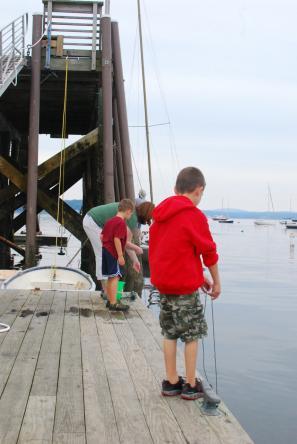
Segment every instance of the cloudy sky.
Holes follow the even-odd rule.
[[[296,23],[297,5],[295,0],[192,0],[182,2],[174,0],[142,0],[146,69],[148,93],[149,119],[152,125],[170,122],[170,125],[156,126],[151,127],[152,161],[155,197],[156,202],[171,193],[177,170],[183,166],[194,165],[200,167],[206,175],[207,185],[202,208],[219,208],[224,200],[224,206],[254,210],[265,210],[267,206],[267,188],[269,183],[276,210],[293,208],[297,212],[297,60],[296,56],[297,42]],[[119,21],[121,37],[132,148],[136,166],[135,183],[137,190],[139,185],[138,175],[142,187],[148,189],[144,128],[134,128],[144,124],[137,32],[137,0],[111,0],[111,14],[113,19]],[[41,0],[26,0],[26,7],[20,5],[19,0],[10,0],[0,15],[1,27],[26,10],[30,13],[43,10]],[[48,157],[57,149],[57,141],[49,143],[43,136],[41,159]],[[80,192],[77,186],[71,195],[76,198]]]

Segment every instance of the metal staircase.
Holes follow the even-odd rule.
[[[0,30],[0,98],[10,85],[10,84],[14,82],[22,68],[26,64],[25,49],[25,36],[28,24],[28,14],[24,14],[12,22],[4,28]]]

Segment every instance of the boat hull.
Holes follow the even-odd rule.
[[[96,286],[91,277],[87,274],[80,270],[71,268],[61,267],[41,266],[43,267],[37,267],[31,268],[21,271],[2,283],[2,289],[9,289],[34,290],[53,290],[76,291],[86,291],[84,290],[95,291]]]

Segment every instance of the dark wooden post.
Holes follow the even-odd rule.
[[[116,98],[117,104],[121,142],[121,146],[123,161],[123,165],[125,180],[126,197],[134,200],[135,196],[132,165],[130,144],[127,113],[125,96],[122,64],[120,44],[118,22],[112,22],[112,44],[113,50],[114,72],[115,84]]]
[[[25,263],[27,268],[36,265],[35,250],[36,252],[36,227],[37,205],[37,190],[38,168],[38,147],[39,127],[40,105],[40,80],[41,58],[41,42],[32,47],[32,75],[30,97],[29,135],[28,166],[27,197],[26,237],[26,258]],[[42,34],[42,14],[35,14],[33,17],[33,22],[32,43],[33,45],[38,42]]]
[[[122,154],[121,143],[120,132],[117,103],[114,97],[113,104],[113,109],[114,131],[114,135],[116,146],[115,145],[116,165],[116,169],[118,181],[119,191],[120,197],[121,199],[126,197],[126,194],[125,183],[123,165]]]
[[[114,202],[115,198],[114,187],[114,176],[113,153],[112,103],[112,59],[111,36],[111,21],[110,16],[106,15],[101,18],[102,46],[102,81],[103,103],[103,136],[104,178],[104,195],[105,203]]]

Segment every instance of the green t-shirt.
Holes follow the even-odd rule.
[[[99,226],[102,228],[106,222],[106,221],[117,215],[118,209],[118,202],[115,203],[112,203],[104,205],[102,205],[92,208],[88,213],[97,224]],[[130,219],[126,222],[131,231],[135,230],[137,228],[138,224],[137,217],[135,209]]]

